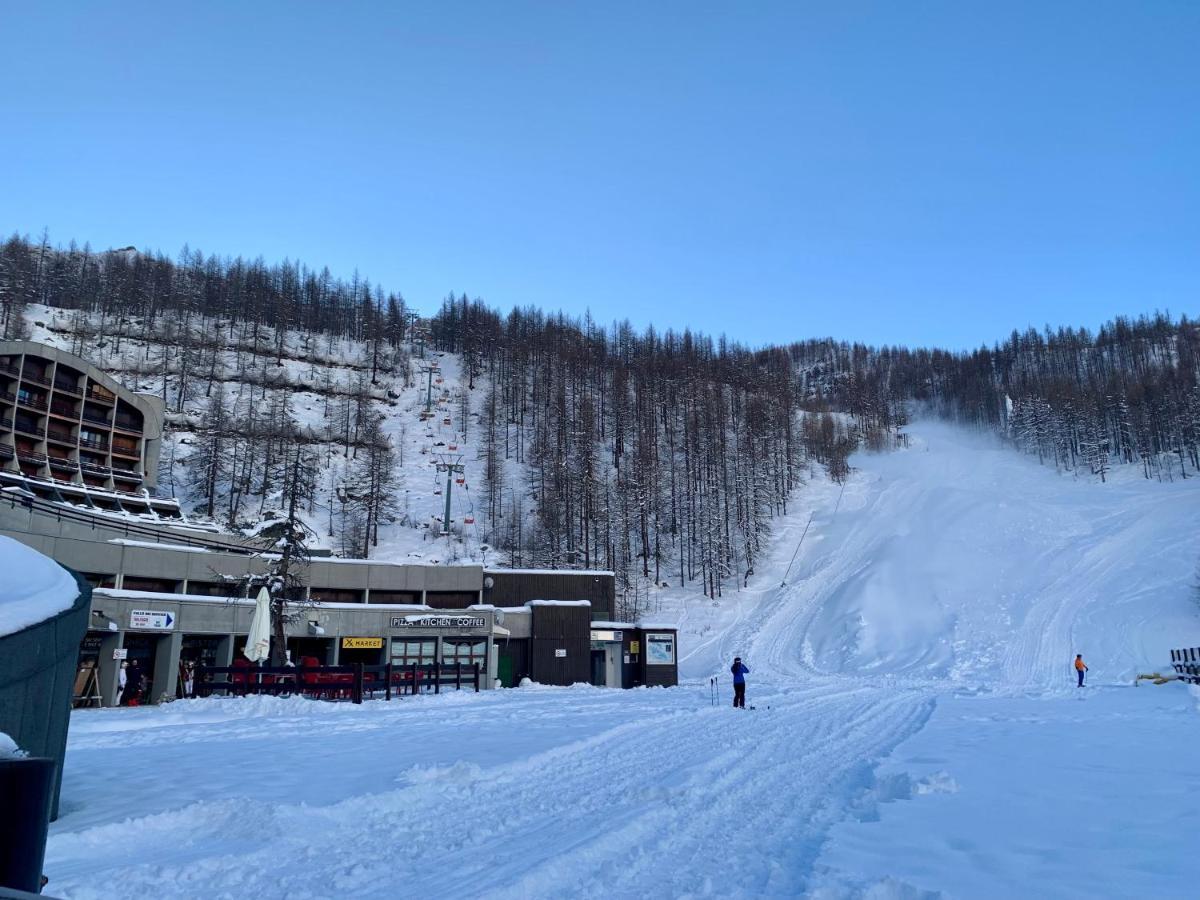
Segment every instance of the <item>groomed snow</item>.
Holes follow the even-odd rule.
[[[912,449],[883,456],[859,455],[846,489],[816,481],[799,496],[749,587],[715,601],[669,589],[653,598],[652,619],[677,622],[684,685],[674,689],[523,688],[341,705],[274,699],[183,701],[157,708],[78,711],[73,717],[60,820],[53,827],[46,863],[50,893],[67,898],[127,896],[304,898],[417,896],[590,897],[694,896],[847,898],[1189,896],[1200,879],[1197,854],[1200,722],[1196,693],[1178,685],[1132,687],[1133,674],[1166,666],[1169,647],[1200,644],[1200,618],[1192,593],[1200,520],[1200,483],[1161,484],[1125,478],[1108,485],[1064,478],[980,437],[939,424],[914,426]],[[731,710],[728,665],[735,652],[750,666],[749,711]],[[1076,651],[1088,659],[1093,684],[1078,690],[1068,668]],[[784,586],[780,584],[811,512],[814,520]]]
[[[45,620],[69,608],[79,595],[79,590],[73,577],[57,563],[34,550],[10,538],[0,536],[0,571],[5,575],[0,580],[0,636],[9,635]]]

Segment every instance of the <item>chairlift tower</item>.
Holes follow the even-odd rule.
[[[444,521],[442,534],[450,535],[451,501],[451,494],[455,474],[461,474],[465,472],[465,468],[462,462],[463,454],[438,454],[436,461],[437,470],[446,472],[445,502]]]
[[[425,409],[426,417],[431,414],[432,401],[431,396],[433,379],[433,375],[441,370],[436,364],[421,366],[419,370],[422,374],[427,374],[427,393]]]

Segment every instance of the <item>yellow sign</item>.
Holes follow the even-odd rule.
[[[632,640],[630,643],[630,654],[635,655],[639,654],[640,650],[640,642],[636,640]]]
[[[379,649],[383,647],[383,639],[378,637],[344,637],[342,640],[342,649]]]

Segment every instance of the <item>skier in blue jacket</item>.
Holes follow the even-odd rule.
[[[745,675],[751,671],[742,662],[741,657],[735,657],[731,669],[733,680],[734,693],[733,706],[736,708],[745,708],[745,696],[746,686]]]

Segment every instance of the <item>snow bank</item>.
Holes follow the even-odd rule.
[[[11,634],[47,619],[69,608],[80,593],[74,578],[53,560],[8,537],[0,537],[0,571],[6,574],[0,581],[0,636]]]
[[[18,746],[12,738],[4,732],[0,732],[0,760],[10,759],[23,757],[25,754]]]

